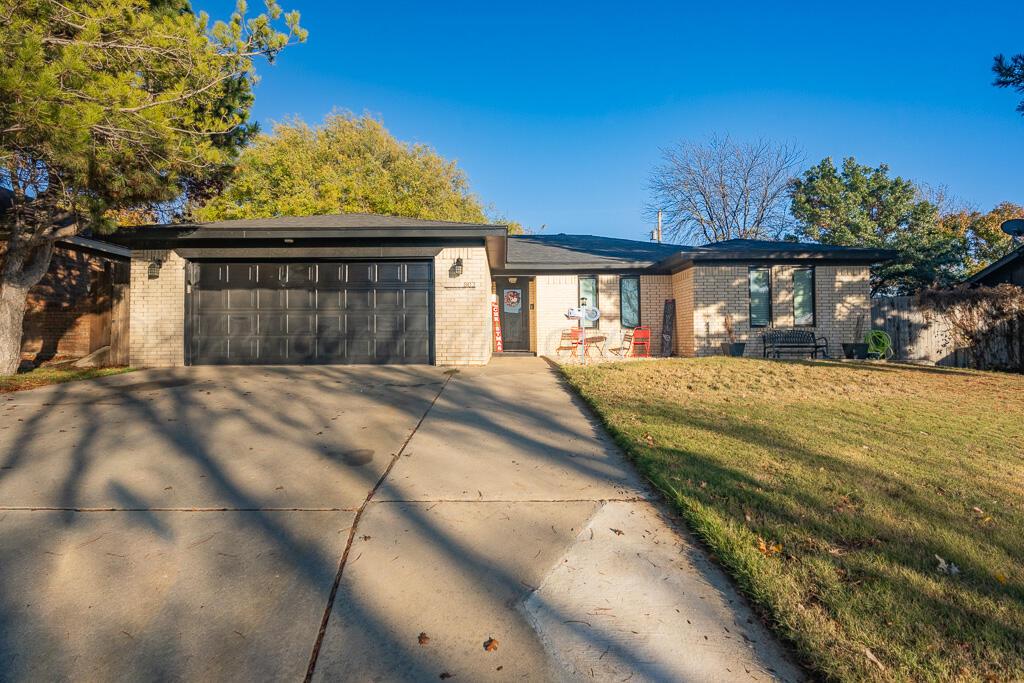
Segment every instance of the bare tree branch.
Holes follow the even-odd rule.
[[[792,175],[801,161],[801,152],[791,145],[779,145],[763,139],[753,143],[736,143],[727,136],[714,136],[704,143],[681,142],[662,150],[662,161],[651,173],[649,183],[651,198],[646,210],[652,214],[662,209],[668,236],[683,242],[708,243],[738,238],[757,239],[778,238],[790,223],[786,192]]]

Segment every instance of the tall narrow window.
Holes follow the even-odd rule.
[[[598,279],[594,276],[581,276],[579,279],[579,302],[582,306],[585,299],[587,306],[599,307],[598,296]],[[597,327],[598,321],[589,321],[583,320],[584,327],[590,328]]]
[[[794,324],[798,326],[812,326],[816,325],[815,316],[815,275],[813,267],[796,269],[793,274],[793,290]]]
[[[771,303],[771,282],[770,269],[766,267],[754,267],[749,269],[749,301],[750,323],[751,327],[766,327],[770,325],[772,312]]]
[[[620,323],[622,327],[629,328],[634,328],[640,325],[640,281],[638,277],[620,277]]]

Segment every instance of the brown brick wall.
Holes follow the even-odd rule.
[[[694,356],[694,279],[695,269],[691,267],[671,275],[672,293],[676,303],[676,324],[673,353],[679,356]]]
[[[673,297],[671,276],[663,275],[642,275],[640,279],[641,319],[641,324],[650,328],[651,334],[651,355],[661,355],[661,337],[664,314],[664,301]],[[677,316],[678,314],[678,301],[677,303]]]
[[[24,322],[22,341],[22,352],[25,357],[39,361],[60,357],[82,357],[108,343],[112,283],[117,280],[126,266],[123,262],[90,252],[59,247],[55,251],[49,270],[40,282],[30,290]],[[103,329],[104,319],[108,328]]]

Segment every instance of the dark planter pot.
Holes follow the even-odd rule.
[[[735,343],[722,342],[721,345],[721,350],[724,355],[734,357],[742,357],[744,354],[745,346],[745,342]]]
[[[845,358],[850,359],[865,360],[868,356],[868,344],[864,343],[842,343]]]

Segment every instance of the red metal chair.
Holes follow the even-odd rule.
[[[633,329],[632,346],[632,356],[637,357],[650,357],[650,331],[649,327],[643,326],[639,326]]]

